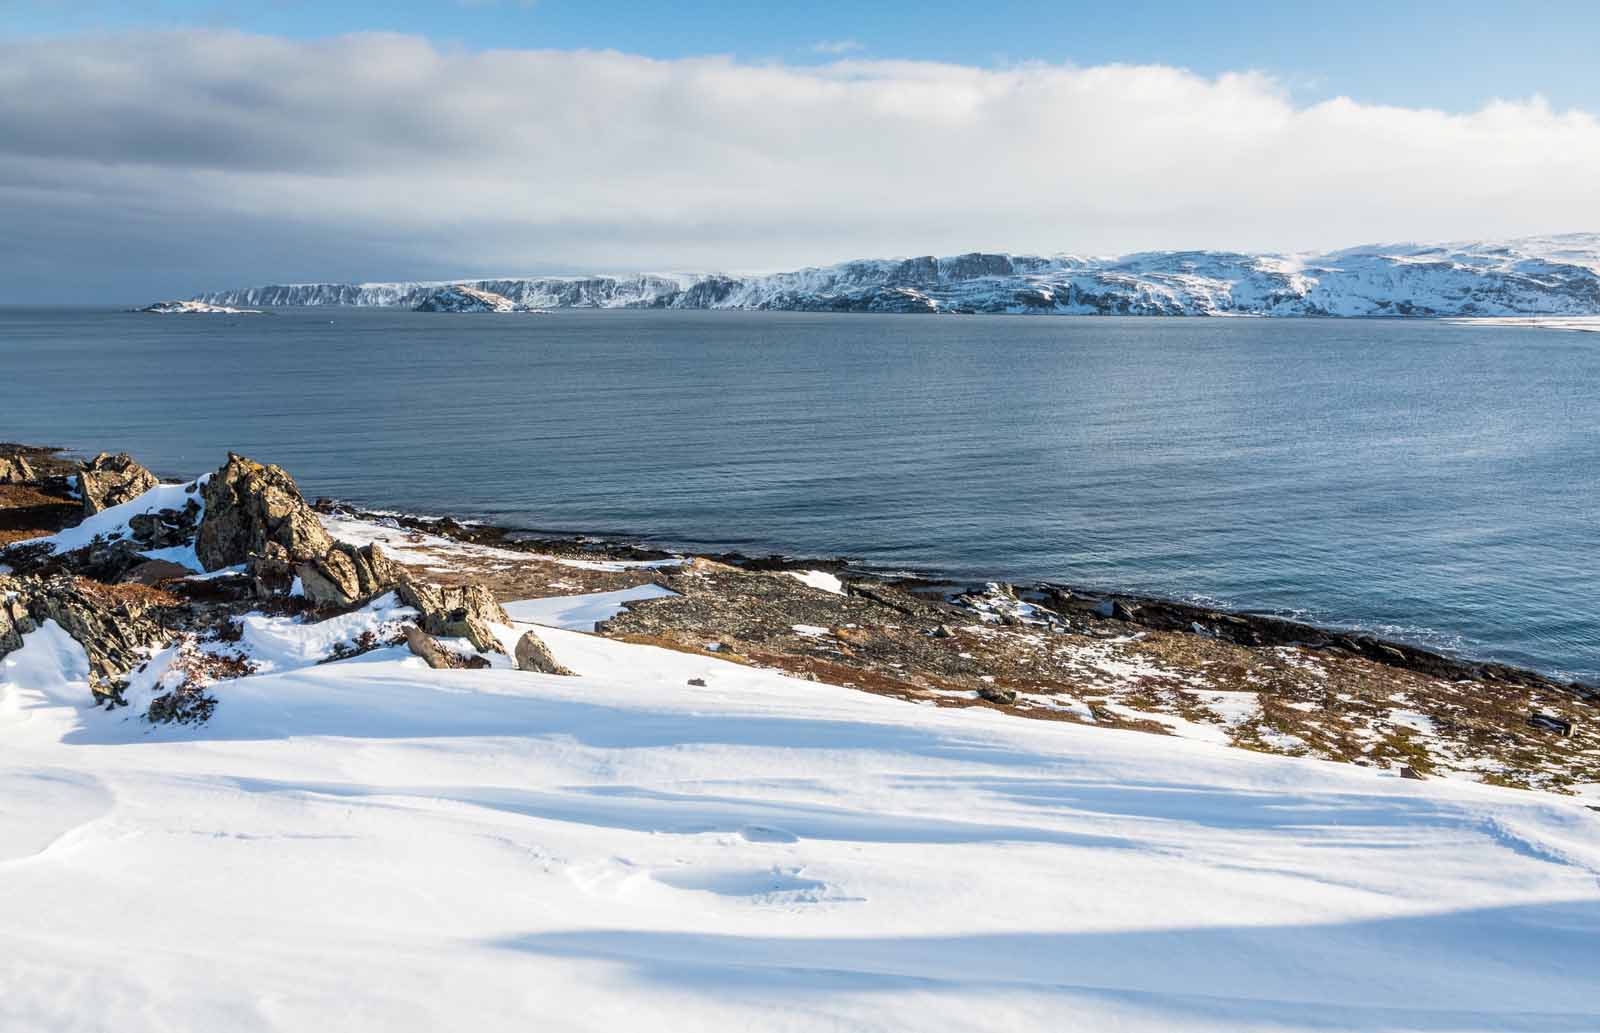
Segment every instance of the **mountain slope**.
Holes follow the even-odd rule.
[[[1569,234],[1495,242],[1360,247],[1321,255],[1281,255],[1207,251],[1158,251],[1103,258],[972,253],[959,256],[857,261],[756,277],[714,274],[520,278],[465,281],[466,285],[537,308],[637,308],[1150,315],[1424,316],[1600,315],[1600,234]],[[197,300],[229,306],[344,305],[414,307],[440,286],[436,283],[278,285],[210,292]]]

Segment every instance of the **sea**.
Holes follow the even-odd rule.
[[[229,449],[287,467],[309,497],[332,496],[364,507],[470,518],[537,532],[570,532],[684,549],[847,559],[868,568],[972,581],[1041,581],[1178,598],[1376,633],[1471,657],[1600,682],[1600,334],[1417,320],[968,316],[565,310],[547,314],[473,315],[348,308],[273,309],[260,316],[154,315],[91,308],[0,308],[0,439],[60,445],[77,451],[128,450],[161,474],[187,477],[219,467]]]

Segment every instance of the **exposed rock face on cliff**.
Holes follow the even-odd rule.
[[[212,571],[249,561],[253,555],[265,554],[269,542],[282,546],[287,560],[298,563],[322,559],[334,546],[311,507],[305,501],[291,476],[279,466],[262,464],[230,452],[228,462],[204,485],[205,513],[195,545],[197,557],[206,570]]]
[[[154,474],[126,453],[102,453],[85,462],[77,478],[85,516],[91,516],[106,509],[133,500],[158,485],[159,481]]]
[[[521,306],[510,299],[491,291],[458,284],[436,290],[426,296],[414,307],[414,311],[425,312],[474,313],[508,313],[527,310],[525,306]]]

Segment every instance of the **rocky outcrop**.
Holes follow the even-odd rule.
[[[288,562],[303,563],[323,558],[335,545],[287,472],[278,466],[261,464],[231,452],[227,463],[209,479],[204,488],[205,512],[196,541],[196,554],[206,570],[211,571],[250,561],[253,556],[265,555],[269,544],[280,545]]]
[[[37,480],[37,475],[32,466],[22,455],[7,457],[0,457],[0,484],[15,484],[30,483]]]
[[[102,453],[84,463],[77,476],[77,485],[86,517],[134,499],[157,486],[159,482],[154,474],[126,453]]]
[[[531,630],[524,633],[515,646],[513,657],[518,670],[557,675],[574,676],[575,672],[556,661],[548,646]]]
[[[464,656],[444,647],[432,637],[414,625],[407,625],[402,631],[409,650],[434,669],[482,669],[491,665],[482,656]]]
[[[348,607],[360,604],[396,587],[404,575],[403,568],[385,555],[376,543],[361,547],[336,542],[322,557],[296,564],[294,568],[306,597],[318,606]]]
[[[37,629],[45,620],[53,620],[83,647],[88,658],[90,687],[97,699],[118,699],[127,673],[146,660],[148,649],[164,645],[174,636],[168,625],[167,600],[141,586],[107,586],[68,574],[45,579],[0,577],[0,656],[22,646],[22,636]]]
[[[467,638],[479,652],[505,652],[491,625],[510,625],[510,619],[487,588],[476,584],[449,586],[430,584],[407,578],[395,586],[400,600],[418,611],[420,627],[429,634],[441,637]]]

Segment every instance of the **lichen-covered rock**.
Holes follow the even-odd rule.
[[[0,484],[13,484],[30,483],[38,480],[37,475],[33,468],[24,457],[18,455],[9,457],[0,457]]]
[[[336,543],[327,553],[315,559],[297,564],[295,570],[308,599],[318,606],[349,607],[371,599],[394,588],[403,577],[403,569],[385,555],[376,543],[358,547],[345,543]]]
[[[167,625],[167,606],[160,594],[138,585],[109,586],[71,575],[47,578],[0,578],[0,656],[21,646],[23,633],[31,632],[46,620],[53,620],[84,648],[89,662],[89,685],[97,698],[117,699],[127,673],[146,660],[149,648],[165,645],[174,635]]]
[[[407,578],[398,583],[396,590],[401,601],[419,611],[419,623],[423,630],[434,636],[467,638],[479,652],[506,652],[490,625],[511,623],[510,618],[495,600],[489,590],[480,585],[439,586]]]
[[[132,500],[158,486],[159,482],[154,474],[126,453],[102,453],[83,464],[77,475],[77,487],[81,496],[85,516],[91,516],[106,509]]]
[[[517,643],[514,650],[514,660],[518,670],[557,675],[575,676],[575,672],[557,662],[546,644],[531,630],[524,633]]]
[[[207,571],[250,561],[251,557],[265,554],[269,542],[281,545],[290,561],[300,563],[323,557],[334,544],[288,473],[278,466],[262,464],[230,452],[228,462],[209,479],[204,489],[205,513],[196,538],[196,554]]]

